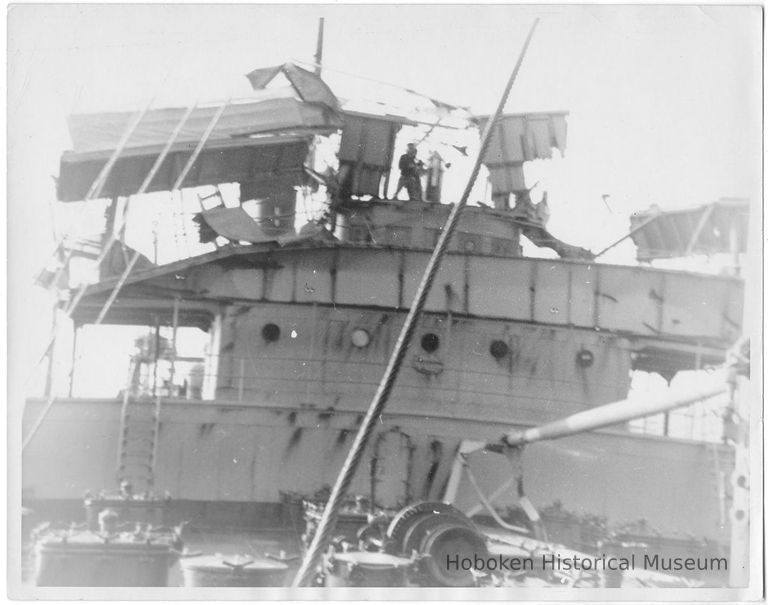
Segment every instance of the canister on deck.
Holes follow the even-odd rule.
[[[342,553],[333,553],[327,557],[325,567],[325,587],[399,587],[406,586],[408,582],[408,572],[412,565],[412,560],[380,552],[353,551]]]
[[[35,581],[36,586],[60,586],[167,587],[169,568],[176,559],[176,553],[167,541],[138,540],[131,535],[115,535],[109,538],[86,531],[82,532],[52,533],[39,539],[35,547],[36,564]]]
[[[218,555],[210,555],[181,560],[184,582],[185,587],[279,587],[284,586],[288,565],[280,562],[266,559],[237,556],[229,557]]]

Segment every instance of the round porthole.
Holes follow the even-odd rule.
[[[433,333],[427,333],[422,337],[421,342],[421,346],[425,352],[431,353],[437,350],[439,346],[439,340],[438,336]]]
[[[592,366],[594,362],[594,354],[590,351],[586,349],[581,349],[576,355],[576,361],[579,366],[583,368],[587,368]]]
[[[509,352],[509,347],[505,341],[499,340],[493,340],[490,345],[490,353],[494,358],[498,360],[504,358]]]
[[[270,342],[274,342],[278,340],[280,336],[280,327],[273,323],[269,323],[263,326],[262,335],[265,341]]]
[[[353,331],[351,335],[351,341],[354,346],[358,348],[363,348],[367,346],[370,342],[370,336],[368,332],[364,329],[358,328]]]

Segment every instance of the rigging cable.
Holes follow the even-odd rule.
[[[483,133],[480,149],[471,174],[460,200],[453,208],[430,259],[379,386],[366,414],[330,495],[314,537],[293,583],[295,587],[309,585],[322,555],[326,549],[334,530],[339,511],[377,422],[381,421],[381,416],[392,390],[431,287],[463,209],[466,205],[480,170],[482,160],[491,140],[496,123],[504,108],[539,20],[537,18],[531,27],[493,117],[489,120]]]
[[[196,106],[196,103],[189,107],[176,127],[171,136],[142,183],[137,195],[144,193],[148,188],[167,156],[173,144]],[[22,445],[22,451],[28,446],[52,407],[55,398],[52,393],[48,395],[45,407],[24,439]],[[113,153],[113,157],[121,154],[124,147],[133,132],[154,101],[153,98],[141,113],[139,117],[130,127]],[[78,290],[65,311],[67,317],[71,317],[75,309],[82,299],[89,285],[84,283]],[[105,260],[117,240],[118,230],[114,230],[96,261],[97,268]],[[45,353],[41,359],[47,355],[53,346],[56,336],[55,331]],[[129,263],[131,269],[138,259],[138,251],[131,260],[133,264]],[[104,176],[104,180],[98,188],[99,194],[108,176]],[[125,214],[128,214],[130,198],[126,204]],[[90,189],[95,190],[96,180]],[[100,323],[100,319],[96,320],[96,324]],[[101,173],[96,181],[102,177]],[[116,157],[110,169],[116,161]],[[122,219],[125,222],[127,216]]]
[[[101,192],[111,171],[135,130],[153,103],[154,97],[147,104],[127,125],[117,146],[91,185],[83,201],[88,201],[97,197]],[[27,436],[22,442],[22,452],[29,443],[47,415],[54,403],[56,398],[53,392],[46,394],[46,403],[40,415],[36,420]],[[51,336],[43,354],[35,365],[35,370],[48,355],[52,356],[58,330],[55,321],[51,331]],[[60,268],[56,273],[53,283],[56,284],[67,269],[75,249],[73,246],[67,253]],[[75,296],[65,310],[66,317],[70,317],[83,294],[79,293],[81,297]],[[102,261],[101,256],[106,257],[106,251],[99,257]],[[86,291],[84,286],[80,292]]]
[[[431,96],[400,85],[341,70],[327,67],[324,63],[321,69],[343,75],[396,89],[428,100],[437,107],[445,107],[451,110],[461,110],[472,116],[474,116],[468,107],[451,104],[438,100]],[[314,67],[320,66],[315,62],[292,59],[293,62]]]
[[[183,169],[177,178],[172,188],[173,191],[179,190],[192,167],[192,166],[197,159],[225,110],[230,104],[229,100],[222,105],[212,118],[196,147]],[[109,297],[103,306],[95,322],[96,325],[100,324],[103,320],[140,257],[140,253],[137,249],[134,253]]]
[[[156,96],[153,96],[136,116],[134,120],[128,123],[118,144],[90,187],[88,193],[82,201],[86,202],[99,197],[112,169],[119,158],[133,133],[156,100]],[[70,248],[61,262],[61,267],[57,270],[53,283],[57,283],[68,267],[74,252],[74,248]],[[34,366],[33,372],[52,351],[56,338],[57,331],[53,329],[48,343],[43,353]],[[66,316],[70,318],[88,285],[81,286],[82,292],[77,293],[74,299],[70,300],[65,311]],[[109,248],[114,244],[115,237],[105,244],[96,262],[96,267],[100,266],[109,252]],[[160,84],[161,88],[165,84],[171,72],[171,66],[169,66]],[[74,109],[84,86],[81,86],[77,98],[70,108],[70,112]],[[151,172],[152,178],[160,166],[158,162]],[[125,221],[128,210],[127,203],[122,221]]]

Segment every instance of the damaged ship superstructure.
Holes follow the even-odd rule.
[[[328,86],[313,73],[288,63],[247,75],[255,90],[252,100],[186,109],[149,109],[140,114],[75,115],[70,124],[75,150],[63,155],[57,193],[61,203],[109,198],[108,227],[97,253],[64,247],[46,281],[65,292],[59,305],[75,327],[97,323],[154,327],[156,338],[134,362],[131,380],[119,398],[86,399],[56,394],[28,401],[25,413],[24,488],[25,502],[76,501],[87,491],[129,480],[137,491],[173,494],[172,505],[184,510],[260,511],[272,521],[291,496],[316,494],[332,483],[381,376],[424,269],[451,208],[438,187],[445,162],[431,161],[425,200],[391,199],[399,130],[415,123],[410,118],[345,111]],[[741,279],[598,263],[591,252],[562,242],[546,230],[546,200],[534,205],[523,176],[523,163],[566,149],[566,113],[509,114],[497,125],[492,146],[485,158],[493,204],[467,207],[440,269],[389,405],[352,488],[379,507],[396,509],[419,500],[443,500],[460,443],[466,440],[495,441],[513,429],[524,429],[628,397],[632,370],[673,374],[724,363],[726,350],[739,338],[743,298]],[[615,525],[645,519],[662,533],[687,533],[726,547],[729,531],[722,514],[723,480],[734,463],[727,445],[637,434],[622,425],[569,438],[561,447],[533,446],[522,455],[527,497],[538,507],[597,514]],[[128,245],[117,209],[129,208],[134,195],[195,189],[198,203],[193,213],[200,240],[185,249],[196,252],[164,263]],[[175,334],[186,327],[208,332],[208,348],[185,378],[175,351]],[[82,257],[99,265],[98,281],[81,285],[70,282],[67,265]],[[508,466],[480,463],[476,480],[490,490],[506,481]],[[322,140],[339,136],[336,166],[322,167],[317,161]],[[521,236],[560,255],[559,259],[522,257]],[[319,200],[317,213],[298,223],[297,201]],[[477,503],[472,491],[458,490],[454,504],[463,511]],[[157,383],[160,358],[172,367],[167,384]],[[288,79],[288,89],[264,88],[278,76]],[[234,201],[221,191],[234,182],[240,192]],[[499,496],[499,507],[516,499]]]

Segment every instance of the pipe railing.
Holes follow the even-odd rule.
[[[334,382],[336,370],[344,370],[344,384],[366,387],[374,387],[378,385],[376,378],[384,364],[384,360],[356,359],[334,359],[320,354],[299,356],[285,355],[247,355],[207,354],[199,356],[169,356],[157,360],[170,366],[176,365],[176,376],[184,375],[183,369],[178,368],[179,364],[203,363],[206,368],[217,367],[217,372],[206,371],[204,378],[209,381],[214,379],[219,389],[234,389],[241,393],[249,389],[252,382]],[[456,382],[452,380],[443,385],[437,383],[431,384],[432,389],[471,394],[509,396],[508,384],[509,374],[495,367],[487,369],[469,368],[458,362],[454,363],[442,362],[442,374],[461,374]],[[563,399],[554,395],[570,387],[584,386],[585,380],[551,376],[520,376],[528,383],[535,383],[539,395],[524,396],[544,402],[573,402],[572,398]],[[607,382],[601,377],[599,381],[601,386],[610,386],[620,389],[626,386],[621,380]],[[504,383],[497,389],[478,389],[478,385],[489,385],[489,381],[495,379]],[[552,385],[553,393],[541,392],[548,385]],[[322,365],[322,375],[314,371]],[[355,378],[351,382],[346,378],[351,376]],[[593,404],[585,403],[585,407]]]
[[[177,364],[201,362],[208,368],[216,366],[217,372],[205,372],[206,380],[215,380],[219,388],[246,389],[251,381],[272,382],[276,381],[297,382],[334,382],[337,370],[343,370],[344,383],[368,387],[378,386],[377,378],[384,364],[384,360],[330,358],[321,354],[297,356],[283,355],[247,355],[209,354],[204,356],[186,357],[181,356],[160,358],[160,362],[176,366],[176,376],[183,375]],[[442,375],[460,375],[458,380],[462,385],[450,380],[444,384],[432,383],[431,388],[459,393],[509,396],[509,374],[504,370],[500,370],[489,354],[488,369],[468,368],[457,360],[452,363],[442,362]],[[540,394],[532,398],[545,402],[573,401],[555,396],[556,391],[584,385],[586,381],[552,376],[520,376],[528,383],[536,384]],[[600,385],[623,388],[625,383],[619,380],[607,382],[601,378]],[[477,387],[488,384],[493,378],[499,381],[498,388],[485,389]],[[543,392],[547,385],[552,385],[552,394]],[[355,377],[352,382],[345,379],[350,376]],[[322,374],[315,371],[322,366]]]
[[[381,362],[365,360],[351,361],[338,360],[337,364],[351,370],[350,375],[359,372],[372,372],[369,378],[361,376],[352,382],[334,380],[332,376],[315,375],[310,365],[323,362],[326,370],[333,372],[333,365],[320,356],[311,358],[247,356],[226,356],[228,366],[211,373],[210,368],[217,367],[222,355],[168,357],[158,361],[175,369],[174,381],[165,380],[155,386],[155,392],[166,398],[202,402],[224,401],[241,404],[257,404],[255,393],[281,382],[280,391],[283,396],[303,400],[309,385],[326,385],[334,393],[349,389],[350,398],[364,391],[372,391],[377,385],[374,377],[380,369]],[[679,433],[677,437],[698,441],[717,441],[723,419],[711,409],[706,419],[684,408],[706,400],[716,403],[715,397],[727,395],[727,386],[721,385],[705,391],[688,392],[682,396],[675,392],[658,396],[644,395],[590,408],[534,428],[508,433],[503,440],[506,446],[516,446],[622,423],[671,411],[682,422],[690,424],[686,437]],[[443,387],[433,384],[429,389],[436,401],[442,399],[440,393],[450,392],[468,414],[472,405],[488,410],[500,410],[509,396],[508,390],[500,388],[496,390],[457,387],[449,384]],[[537,396],[533,391],[516,397],[517,411],[523,414],[536,414],[539,418],[548,404],[551,417],[576,404],[572,399]],[[153,362],[147,362],[146,376],[138,386],[138,392],[150,396],[152,391]],[[487,377],[499,377],[498,373],[473,371],[472,375],[482,375],[482,383],[487,384]],[[296,363],[295,369],[308,370],[304,376],[292,374],[288,362]],[[401,387],[407,390],[424,389],[417,384],[404,383]],[[696,422],[700,424],[701,436],[690,434]],[[633,434],[657,434],[648,430],[638,430],[636,426]],[[579,382],[558,379],[559,384],[564,385]],[[463,367],[446,367],[447,371],[462,371]],[[193,370],[193,365],[204,366],[204,372]],[[483,403],[471,401],[480,397]],[[114,395],[116,390],[102,396]]]
[[[196,257],[211,251],[212,243],[203,243],[199,241],[198,225],[193,219],[201,210],[190,211],[171,209],[173,220],[169,222],[175,226],[172,232],[164,233],[162,238],[158,240],[162,254],[159,265],[167,264]],[[276,218],[281,219],[303,217],[308,220],[313,219],[317,216],[318,212],[313,210],[297,210],[295,212],[281,215],[277,214],[251,218],[256,225],[264,225]],[[384,233],[393,227],[398,227],[402,229],[410,229],[408,223],[412,217],[406,217],[388,223],[371,225],[372,232],[379,233]],[[457,233],[488,238],[495,240],[506,240],[513,243],[518,241],[514,237],[505,238],[498,235],[484,235],[474,231],[458,229]],[[84,291],[87,287],[96,282],[76,282],[69,285],[74,289],[80,289]],[[439,226],[431,227],[424,227],[426,231],[440,232]],[[266,242],[277,241],[278,237],[274,236],[263,240]],[[354,240],[343,240],[344,245],[355,244]],[[131,264],[133,268],[139,258],[134,252],[135,261]],[[97,266],[101,265],[101,260],[97,259],[92,262]],[[146,257],[151,257],[155,254],[147,250]],[[415,244],[409,247],[421,249],[423,247]],[[82,294],[77,293],[78,302]],[[93,234],[94,238],[101,234]],[[163,217],[158,213],[158,219]],[[454,241],[453,246],[458,245]],[[445,205],[446,209],[451,206]]]

